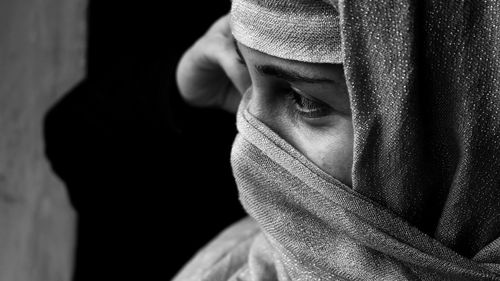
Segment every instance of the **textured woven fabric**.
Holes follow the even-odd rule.
[[[268,246],[275,255],[272,262],[267,261],[261,267],[274,268],[268,271],[268,279],[249,278],[244,280],[500,280],[496,264],[489,264],[478,258],[470,259],[454,251],[439,241],[427,235],[383,206],[349,188],[321,170],[247,111],[242,108],[238,114],[238,135],[233,146],[232,161],[241,201],[248,212],[257,222],[264,232]],[[255,251],[249,256],[260,256]]]
[[[316,63],[339,63],[343,62],[339,24],[339,14],[331,5],[319,0],[312,1],[308,0],[239,0],[232,3],[231,15],[232,31],[236,40],[247,46],[259,51],[278,57],[292,60]]]
[[[483,262],[500,263],[500,248],[492,246],[488,259],[481,250],[500,236],[500,40],[500,2],[483,0],[467,1],[346,1],[340,4],[345,60],[344,65],[351,97],[355,135],[353,190],[370,198],[467,258],[480,257]]]
[[[340,184],[322,182],[326,175],[310,164],[301,156],[255,120],[250,127],[239,121],[243,151],[237,152],[235,173],[247,211],[258,221],[277,249],[283,248],[283,257],[299,264],[290,268],[304,274],[303,266],[327,279],[331,273],[349,279],[366,279],[403,276],[435,279],[466,280],[498,277],[492,272],[500,267],[500,188],[500,29],[500,1],[371,1],[365,0],[334,3],[340,14],[340,24],[333,22],[329,26],[340,26],[344,67],[351,99],[355,137],[354,151],[353,186],[348,190]],[[275,44],[270,38],[280,38],[282,29],[261,23],[257,13],[247,27],[262,34],[234,32],[237,40],[259,50],[281,57],[302,50],[294,45]],[[315,7],[321,1],[301,1],[295,6],[285,1],[262,1],[234,0],[233,11],[237,15],[240,5],[257,5],[281,14],[292,21],[308,7]],[[269,43],[268,51],[260,49],[253,42]],[[319,63],[314,55],[305,59],[299,55],[300,60]],[[295,11],[281,10],[277,2]],[[317,38],[304,36],[313,43]],[[305,20],[311,14],[305,12]]]
[[[233,25],[235,38],[247,46],[278,57],[312,62],[337,61],[324,58],[342,57],[350,96],[355,137],[352,187],[347,187],[321,170],[242,107],[238,113],[238,135],[233,146],[232,162],[242,204],[264,232],[255,239],[246,254],[247,261],[224,272],[235,280],[500,280],[500,1],[480,0],[469,1],[413,0],[373,1],[369,0],[341,1],[328,8],[321,1],[233,0]],[[335,7],[340,15],[321,18],[333,20],[329,23],[306,25],[319,6],[323,12]],[[341,53],[335,40],[327,56],[322,50],[329,50],[322,44],[332,38],[342,38]],[[339,26],[339,34],[328,34],[324,42],[316,38],[323,27],[331,33]],[[304,38],[305,42],[291,40],[293,22],[297,22],[297,37]],[[309,46],[319,44],[319,53]]]

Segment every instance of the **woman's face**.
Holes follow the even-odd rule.
[[[253,115],[268,126],[323,170],[347,185],[352,186],[351,174],[353,151],[353,132],[349,98],[342,65],[307,63],[277,58],[236,43],[241,60],[249,70],[252,82],[252,87],[243,98],[243,103]]]

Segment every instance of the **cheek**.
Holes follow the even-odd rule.
[[[351,119],[344,120],[334,128],[326,129],[316,132],[314,129],[308,130],[297,131],[297,137],[294,138],[295,146],[310,160],[324,171],[348,186],[352,186],[352,178],[351,174],[353,158],[353,133]]]
[[[352,186],[351,172],[353,159],[353,132],[351,119],[341,117],[335,118],[335,122],[330,126],[319,129],[302,123],[292,121],[285,106],[279,106],[280,103],[273,99],[271,95],[265,95],[254,85],[243,97],[242,102],[240,106],[249,110],[251,114],[264,123],[303,154],[312,162],[324,171],[348,186]]]

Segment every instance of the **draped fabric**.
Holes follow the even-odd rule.
[[[500,280],[498,264],[487,254],[482,257],[469,258],[445,245],[440,241],[426,234],[374,200],[344,185],[321,170],[242,107],[238,117],[238,127],[240,134],[235,141],[232,157],[234,171],[243,205],[248,212],[259,224],[276,257],[273,263],[277,272],[288,277],[275,280]]]
[[[231,15],[232,32],[236,40],[250,48],[278,57],[286,59],[318,63],[342,63],[343,59],[342,55],[339,13],[331,4],[318,0],[313,1],[307,0],[277,0],[269,1],[240,0],[232,2]]]
[[[380,1],[359,0],[334,2],[331,7],[338,11],[344,69],[350,96],[355,138],[354,148],[353,185],[349,188],[321,170],[247,111],[243,103],[240,107],[237,124],[239,132],[233,147],[232,162],[242,204],[262,232],[246,238],[247,252],[227,250],[226,257],[245,256],[229,266],[222,266],[219,260],[206,261],[218,272],[224,271],[228,280],[500,280],[500,61],[498,48],[500,39],[500,1],[477,0],[473,1],[406,0]],[[290,56],[294,49],[282,51],[279,47],[267,46],[267,53],[279,57]],[[298,60],[313,62],[318,59],[312,56]],[[206,277],[180,280],[219,280]],[[254,1],[254,3],[273,2],[287,3],[287,1]],[[233,0],[233,12],[236,3],[249,0]],[[243,32],[235,37],[245,41]]]
[[[469,258],[480,257],[483,262],[500,263],[498,248],[486,256],[482,250],[500,236],[500,59],[499,55],[500,29],[500,1],[399,1],[345,1],[340,4],[345,59],[344,66],[351,98],[355,136],[353,179],[353,189],[375,201],[450,248]]]

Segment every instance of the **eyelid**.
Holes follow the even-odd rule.
[[[329,107],[330,107],[328,104],[312,96],[311,96],[297,88],[291,85],[290,84],[290,88],[298,94],[299,94],[304,98],[311,101],[312,102],[316,103],[322,106]]]
[[[310,95],[301,94],[299,90],[293,87],[290,87],[289,97],[290,97],[294,104],[293,112],[297,114],[308,119],[313,119],[318,120],[321,118],[331,115],[335,110],[331,107],[325,103],[314,98],[308,96]]]

